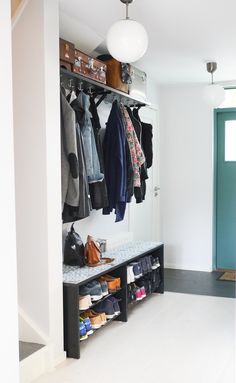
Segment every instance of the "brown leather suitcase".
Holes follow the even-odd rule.
[[[128,93],[129,89],[129,85],[128,84],[123,82],[122,80],[121,73],[121,63],[113,58],[107,58],[107,55],[103,55],[98,57],[105,62],[107,66],[107,85],[111,87],[126,93]]]
[[[60,60],[60,68],[66,69],[72,72],[73,70],[73,64],[66,62],[68,61]]]
[[[75,58],[75,47],[72,43],[67,41],[60,38],[60,60],[62,60],[71,64],[74,64]]]
[[[106,85],[106,77],[107,67],[106,63],[103,62],[99,60],[93,58],[82,52],[77,49],[75,49],[75,59],[73,68],[73,72],[81,74],[87,77],[102,83]]]

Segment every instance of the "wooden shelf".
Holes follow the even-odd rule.
[[[79,84],[82,83],[85,90],[91,89],[95,93],[98,95],[101,95],[101,97],[106,96],[105,101],[111,103],[116,99],[117,99],[125,105],[129,106],[132,105],[150,106],[152,103],[135,98],[131,97],[130,95],[108,86],[97,81],[91,79],[81,74],[77,74],[69,71],[68,69],[60,68],[61,83],[65,83],[65,86],[74,86],[79,87]]]

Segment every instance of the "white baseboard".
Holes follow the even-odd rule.
[[[195,265],[181,264],[165,262],[165,268],[176,269],[184,270],[195,271],[211,272],[214,270],[212,269],[214,268],[200,265]]]
[[[62,352],[55,360],[54,358],[54,367],[58,366],[60,364],[65,361],[67,357],[66,352]]]

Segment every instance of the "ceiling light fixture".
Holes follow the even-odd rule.
[[[142,24],[136,21],[129,18],[128,9],[129,5],[135,0],[119,0],[126,5],[126,18],[118,21],[113,24],[108,31],[107,36],[107,46],[108,50],[112,56],[117,60],[121,62],[127,63],[131,63],[136,61],[140,59],[145,53],[147,49],[148,45],[148,36],[146,31]]]
[[[225,92],[224,88],[220,85],[214,83],[213,79],[213,75],[214,73],[217,69],[217,63],[215,62],[207,62],[206,66],[208,73],[211,73],[211,84],[208,85],[205,89],[205,95],[204,93],[206,103],[212,108],[216,108],[221,105],[225,98]]]

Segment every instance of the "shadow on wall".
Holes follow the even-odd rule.
[[[18,7],[22,1],[23,0],[11,0],[11,15],[13,18],[15,14]]]

